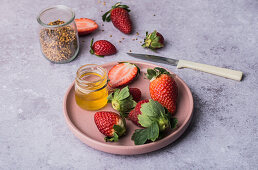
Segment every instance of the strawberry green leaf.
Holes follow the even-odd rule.
[[[115,132],[113,136],[114,137],[106,137],[104,138],[106,142],[117,142],[119,138],[119,137]]]
[[[111,10],[107,11],[102,17],[102,19],[105,23],[105,21],[109,22],[110,20],[110,14]]]
[[[118,97],[117,95],[117,100],[123,100],[130,96],[129,89],[127,85],[125,88],[124,88],[120,91]]]
[[[140,145],[144,144],[147,140],[148,138],[148,130],[146,129],[136,129],[134,133],[131,138],[133,140],[134,140],[135,145]]]
[[[148,139],[152,141],[155,141],[159,136],[159,126],[157,122],[153,122],[150,127],[147,128],[148,134]]]
[[[153,123],[153,119],[152,121],[146,114],[139,114],[138,116],[139,124],[141,124],[141,126],[146,127],[152,126],[150,125]]]
[[[146,143],[148,139],[149,140],[154,141],[157,139],[158,139],[159,135],[159,127],[157,122],[153,122],[150,127],[143,129],[136,129],[131,139],[134,140],[135,145],[141,145]]]
[[[158,36],[156,36],[153,40],[152,42],[155,43],[153,42],[158,43],[160,38],[159,36]]]
[[[129,113],[121,112],[119,113],[121,117],[127,118]]]
[[[104,58],[104,56],[102,55],[96,55],[96,56]]]
[[[130,94],[128,86],[127,86],[122,89],[114,89],[114,90],[112,98],[110,94],[108,97],[108,102],[110,102],[111,100],[112,106],[113,108],[118,111],[122,114],[129,112],[135,107],[137,103],[134,101],[132,95]]]
[[[157,72],[159,72],[159,74],[166,74],[170,75],[170,74],[166,69],[158,67],[156,67],[153,69]]]
[[[113,128],[115,131],[115,132],[118,136],[122,136],[125,132],[125,128],[118,125],[114,125]]]
[[[113,93],[114,93],[114,99],[117,99],[119,95],[120,91],[120,89],[115,89]]]
[[[158,42],[152,42],[151,45],[152,49],[153,47],[154,49],[163,47],[163,44],[162,44]]]
[[[113,93],[112,93],[110,94],[109,94],[107,98],[109,104],[113,99]]]
[[[165,111],[162,105],[158,103],[158,102],[151,99],[150,99],[148,103],[146,103],[142,104],[141,109],[140,109],[142,113],[143,114],[144,114],[150,117],[158,118],[161,114],[162,113],[160,112],[165,113]]]
[[[155,122],[157,122],[159,127],[159,130],[162,131],[170,127],[169,117],[167,113],[166,114],[166,109],[158,102],[151,99],[150,99],[148,103],[147,103],[142,104],[140,111],[143,113],[138,115],[139,124],[140,124],[144,127],[149,127]]]
[[[151,33],[150,38],[151,40],[155,40],[154,39],[157,35],[156,36],[157,31],[155,29],[155,31]]]
[[[178,121],[176,118],[172,118],[171,117],[170,122],[171,129],[175,129],[177,127]]]
[[[152,69],[147,69],[147,74],[146,75],[149,80],[150,80],[155,77],[156,77],[156,72]]]
[[[92,38],[90,45],[90,53],[93,54],[94,54],[94,51],[92,47],[93,46],[94,38]]]
[[[130,6],[125,5],[121,5],[121,2],[116,3],[113,7],[112,5],[112,9],[118,8],[122,8],[128,11],[129,12],[130,12],[129,7]]]

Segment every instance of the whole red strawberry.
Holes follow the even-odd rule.
[[[171,117],[170,113],[157,101],[155,101],[151,99],[147,100],[144,100],[139,102],[136,107],[134,111],[130,113],[130,119],[139,126],[139,125],[145,128],[143,129],[136,129],[134,133],[131,138],[137,146],[145,143],[148,141],[152,141],[153,142],[157,140],[157,139],[162,136],[160,134],[164,132],[168,129],[173,129],[175,128],[177,123],[177,119]]]
[[[122,32],[126,34],[130,34],[132,31],[132,26],[129,14],[128,12],[130,12],[129,7],[126,5],[122,5],[119,3],[121,2],[117,3],[113,6],[112,5],[112,9],[105,13],[102,17],[103,21],[105,21],[109,22],[111,20],[114,26]]]
[[[176,110],[176,106],[178,94],[178,88],[176,83],[172,75],[164,69],[163,68],[156,67],[156,68],[147,70],[147,77],[150,81],[149,91],[150,91],[151,98],[156,101],[157,101],[163,106],[172,114],[174,114]]]
[[[106,136],[105,139],[107,141],[114,141],[114,142],[118,141],[118,138],[123,135],[126,131],[125,124],[125,120],[122,118],[117,114],[113,112],[104,111],[100,111],[95,113],[94,118],[95,123],[99,131]]]
[[[146,32],[146,38],[144,40],[144,44],[142,46],[145,48],[149,48],[153,50],[154,50],[164,47],[164,38],[160,33],[155,30],[156,31],[151,32],[153,33],[148,34],[148,32]]]
[[[132,95],[133,99],[135,102],[139,102],[141,99],[141,93],[140,89],[136,88],[129,88],[129,93]]]
[[[147,103],[150,101],[147,99],[145,100],[143,100],[137,103],[136,107],[129,113],[128,118],[134,123],[138,126],[143,127],[139,124],[138,115],[143,113],[140,111],[141,107],[142,104]]]
[[[99,40],[97,41],[93,44],[94,39],[92,39],[91,42],[91,46],[90,46],[91,48],[90,53],[93,54],[97,55],[97,56],[101,57],[109,55],[111,55],[115,54],[117,50],[116,51],[116,47],[113,44],[106,40]]]

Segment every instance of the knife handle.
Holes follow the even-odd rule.
[[[205,72],[212,74],[218,75],[219,76],[231,79],[241,81],[243,73],[240,71],[233,70],[225,68],[222,68],[214,66],[199,63],[183,60],[179,60],[177,67],[178,68],[189,68]]]

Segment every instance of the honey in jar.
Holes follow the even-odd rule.
[[[107,87],[107,70],[104,68],[100,66],[93,64],[89,64],[83,66],[78,69],[75,82],[75,97],[77,105],[83,109],[88,110],[98,110],[105,106],[107,103],[108,92]]]

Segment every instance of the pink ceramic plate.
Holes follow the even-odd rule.
[[[128,155],[139,154],[150,152],[161,148],[171,143],[181,136],[188,126],[190,122],[192,116],[193,106],[193,100],[192,95],[188,87],[184,82],[184,81],[177,76],[175,76],[175,79],[179,88],[179,95],[177,109],[175,116],[178,120],[178,128],[175,130],[168,133],[163,139],[150,143],[142,145],[134,145],[134,142],[130,139],[135,129],[140,128],[135,125],[129,120],[126,120],[127,126],[127,132],[126,136],[122,137],[118,142],[114,143],[104,141],[104,136],[98,130],[94,122],[94,113],[97,111],[87,111],[82,109],[77,105],[75,101],[74,90],[74,82],[68,89],[64,98],[64,113],[66,121],[69,127],[76,137],[89,146],[98,150],[114,154]],[[141,62],[130,61],[131,63],[135,63],[141,70],[141,74],[136,81],[129,85],[131,87],[136,87],[141,89],[142,93],[142,99],[150,99],[149,90],[149,80],[145,78],[144,74],[148,68],[160,67],[153,64]],[[102,65],[104,67],[108,70],[118,62],[113,62]],[[107,104],[108,105],[100,110],[104,111],[114,111],[110,104]]]

